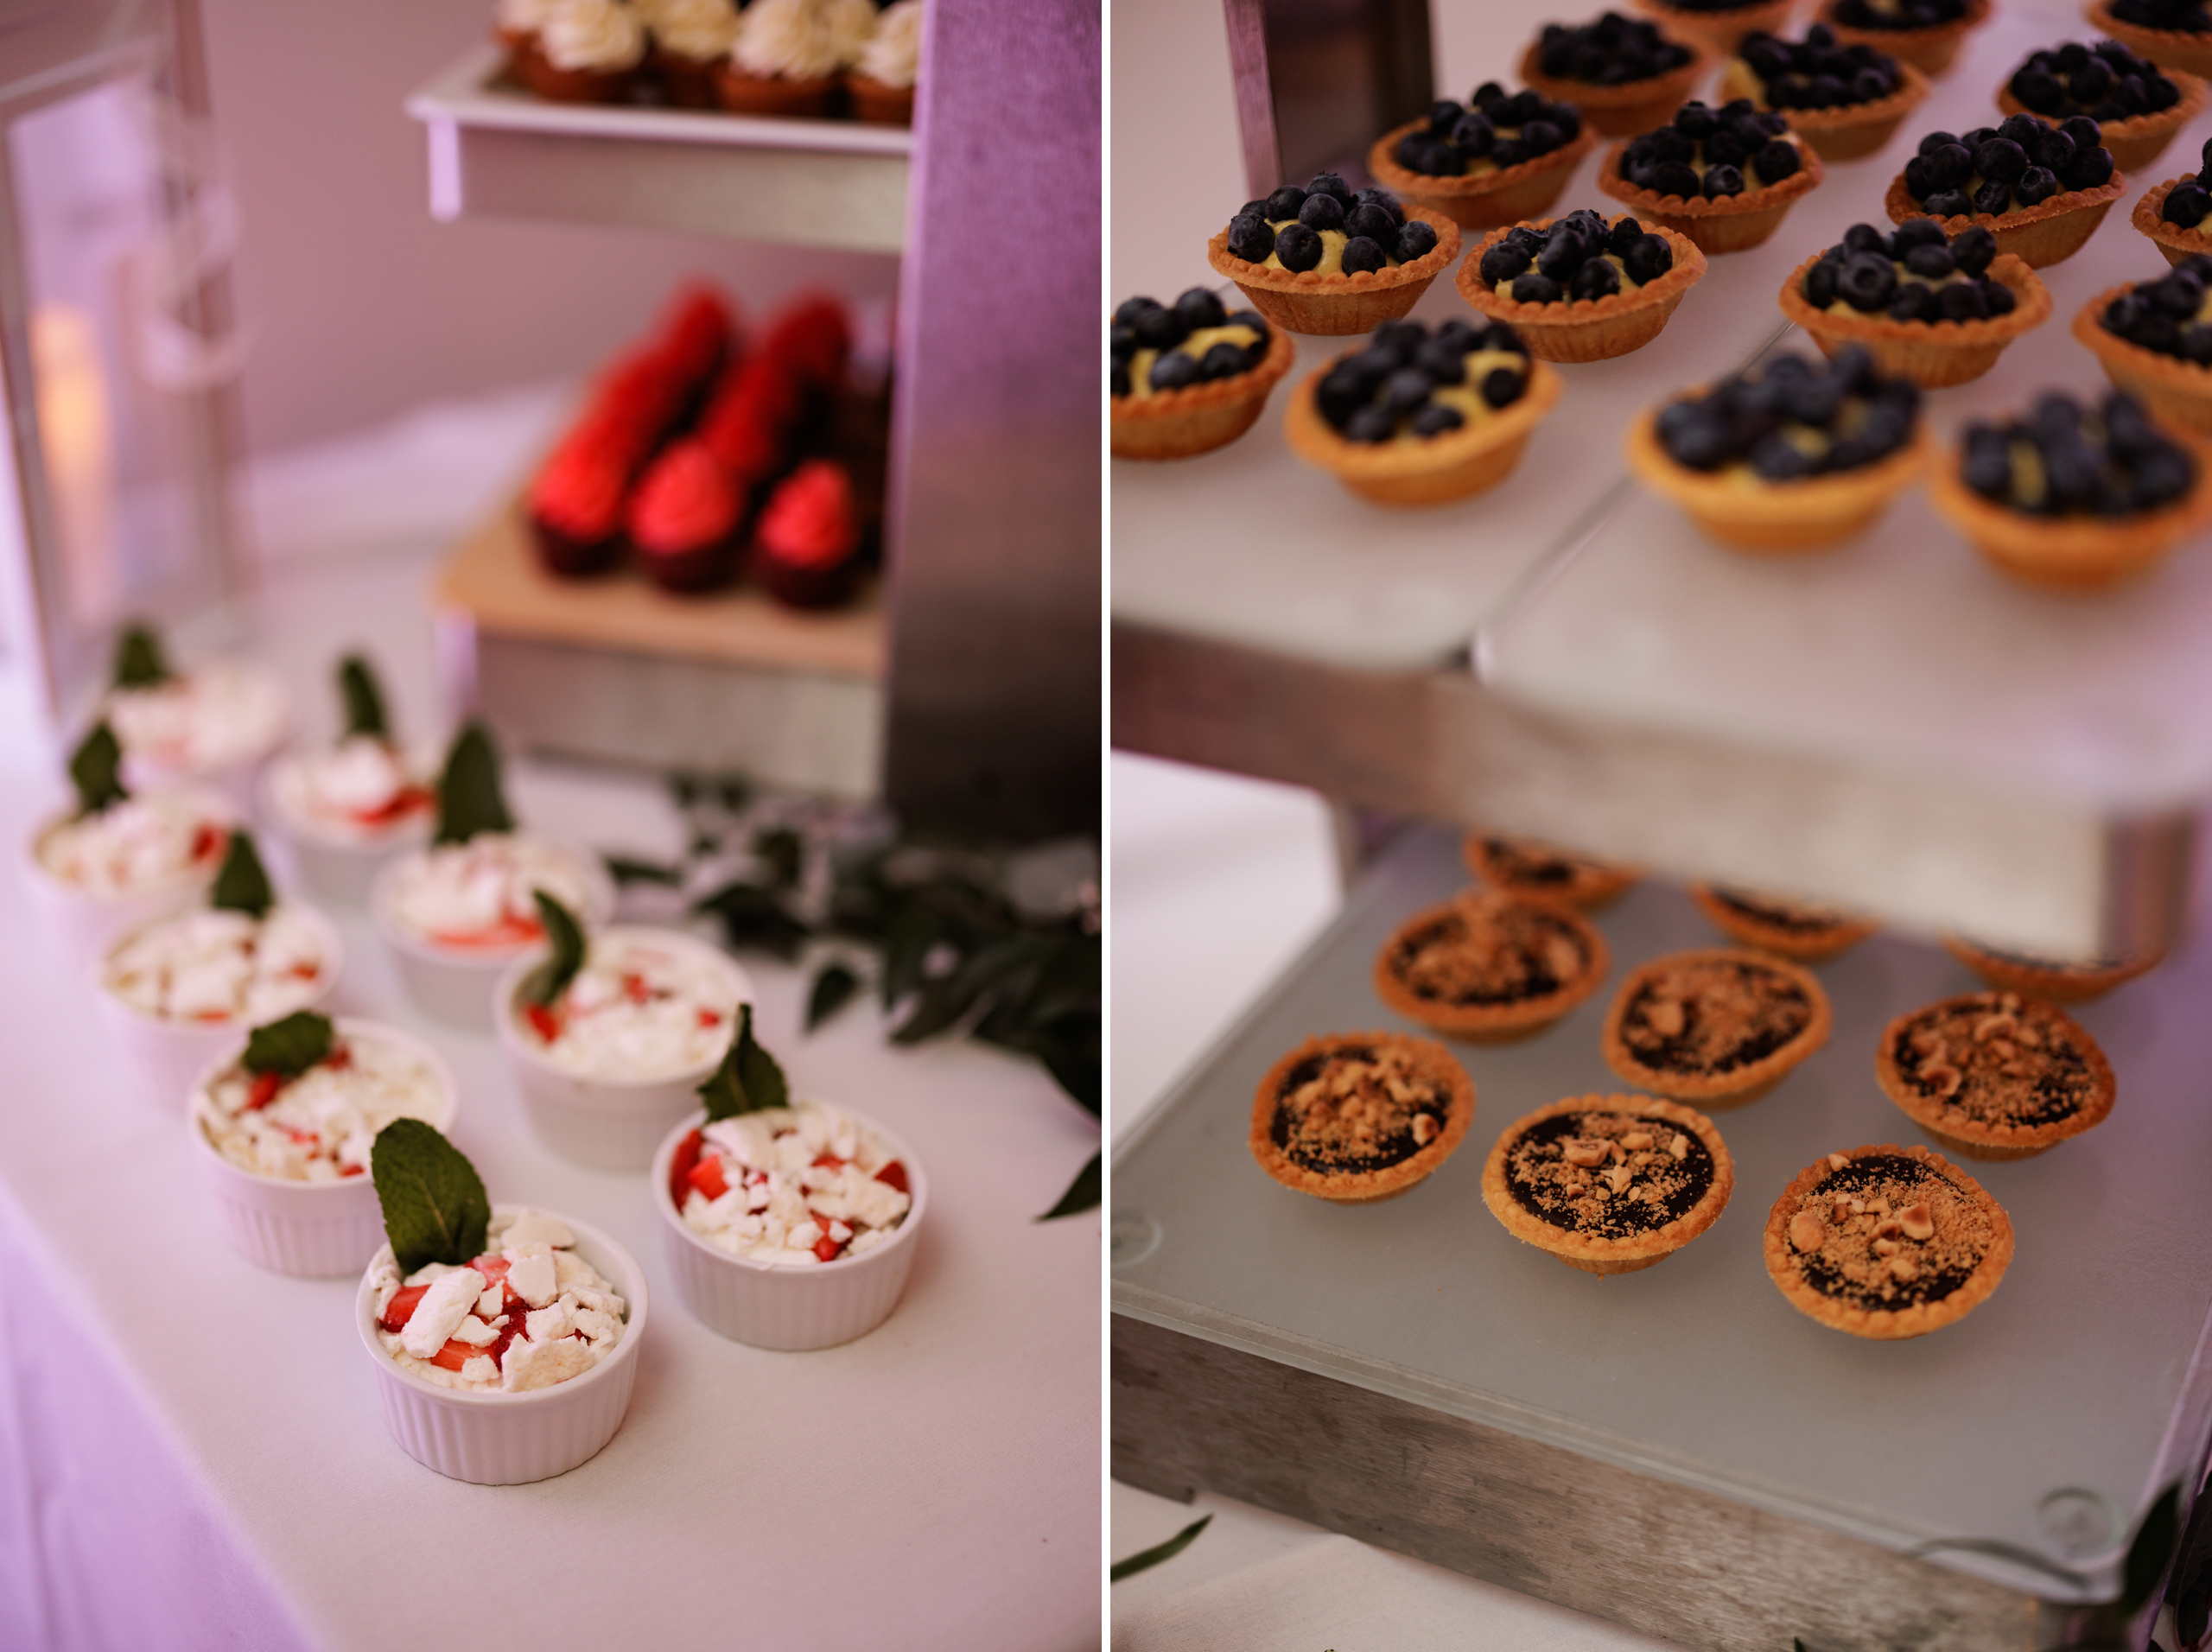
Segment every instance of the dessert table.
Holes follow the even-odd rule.
[[[428,1039],[454,1068],[461,1096],[454,1136],[494,1198],[575,1215],[609,1231],[639,1259],[652,1304],[627,1420],[599,1456],[556,1480],[500,1489],[448,1481],[410,1460],[387,1433],[352,1316],[356,1280],[295,1280],[262,1272],[227,1249],[189,1153],[184,1118],[143,1099],[100,1028],[89,984],[58,967],[14,877],[0,880],[0,1646],[32,1652],[162,1649],[387,1649],[455,1631],[544,1649],[688,1642],[1045,1649],[1095,1646],[1099,1636],[1099,1217],[1036,1223],[1097,1146],[1096,1125],[1035,1064],[957,1040],[895,1051],[872,1001],[804,1036],[804,974],[749,955],[760,1034],[800,1090],[872,1112],[912,1144],[933,1179],[931,1211],[905,1299],[887,1323],[852,1344],[810,1354],[770,1353],[721,1339],[692,1319],[674,1295],[644,1176],[589,1172],[558,1161],[528,1134],[492,1033],[449,1029],[410,1007],[361,910],[332,910],[346,950],[334,1011],[389,1020]],[[558,420],[568,391],[557,386],[425,411],[378,432],[266,464],[255,480],[268,580],[261,653],[288,677],[308,739],[334,729],[330,664],[346,646],[365,644],[384,671],[403,735],[442,732],[432,689],[435,629],[423,593],[443,546],[490,509]],[[509,788],[522,821],[604,848],[671,857],[682,849],[680,821],[654,779],[513,760]],[[14,661],[0,663],[0,831],[19,845],[67,796]]]

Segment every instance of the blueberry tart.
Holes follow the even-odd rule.
[[[2097,358],[2115,385],[2142,401],[2154,415],[2196,431],[2212,431],[2212,298],[2206,290],[2212,279],[2212,255],[2196,253],[2157,280],[2114,288],[2095,295],[2075,318],[2073,333]]]
[[[1264,317],[1290,332],[1324,335],[1359,334],[1405,315],[1460,250],[1460,232],[1449,215],[1427,207],[1405,207],[1386,190],[1372,187],[1354,193],[1336,173],[1322,173],[1303,187],[1286,184],[1263,200],[1248,201],[1208,245],[1211,267],[1234,283]]]
[[[1826,25],[1814,24],[1802,41],[1790,41],[1763,31],[1745,37],[1725,67],[1719,90],[1724,98],[1748,98],[1757,107],[1782,110],[1795,131],[1827,162],[1855,159],[1872,153],[1887,143],[1905,118],[1929,94],[1929,82],[1920,71],[1870,44],[1842,45]]]
[[[2170,70],[2178,69],[2202,77],[2212,77],[2212,15],[2200,0],[2093,0],[2084,11],[2090,25]]]
[[[1402,1195],[1440,1167],[1460,1145],[1471,1121],[1476,1099],[1473,1082],[1446,1048],[1430,1039],[1377,1031],[1313,1037],[1281,1059],[1262,1079],[1256,1092],[1249,1139],[1249,1147],[1264,1171],[1287,1187],[1338,1204],[1372,1202]]]
[[[1666,118],[1700,79],[1711,60],[1705,49],[1675,38],[1650,22],[1610,11],[1580,27],[1548,23],[1523,54],[1519,70],[1522,81],[1547,98],[1573,104],[1598,132],[1608,137],[1622,137],[1639,131]]]
[[[1565,905],[1480,888],[1408,919],[1386,941],[1376,958],[1372,978],[1377,994],[1390,1010],[1433,1030],[1477,1040],[1506,1040],[1528,1036],[1550,1025],[1593,994],[1610,966],[1603,936],[1585,918]]]
[[[1612,148],[1599,174],[1599,190],[1624,202],[1643,225],[1675,230],[1710,255],[1758,246],[1774,233],[1796,200],[1818,185],[1825,174],[1821,160],[1791,132],[1784,117],[1739,98],[1716,109],[1694,100],[1681,106],[1667,123]]]
[[[2170,264],[2178,265],[2192,257],[2212,253],[2212,143],[2208,140],[2200,156],[2201,171],[2158,183],[2136,202],[2130,219],[2134,228],[2154,243]]]
[[[1965,1172],[1924,1147],[1879,1145],[1829,1153],[1795,1178],[1772,1206],[1764,1235],[1764,1256],[1769,1274],[1792,1306],[1826,1326],[1872,1340],[1901,1340],[1923,1335],[1959,1320],[1996,1290],[2013,1255],[2013,1229],[2005,1211]]]
[[[2072,960],[2037,956],[1996,948],[1955,935],[1940,937],[1943,949],[1997,990],[2056,1003],[2091,1002],[2121,984],[2146,972],[2163,960],[2163,950],[2120,956]]]
[[[1853,343],[1867,348],[1881,371],[1930,390],[1969,382],[1992,368],[2008,344],[2050,318],[2053,303],[2044,283],[2018,257],[1997,252],[1994,235],[1978,226],[1948,238],[1939,223],[1924,218],[1909,218],[1888,236],[1872,225],[1853,225],[1841,240],[1792,271],[1778,298],[1784,316],[1809,334],[1831,359]]]
[[[1368,156],[1368,172],[1378,183],[1408,204],[1446,213],[1463,227],[1489,227],[1538,216],[1555,201],[1575,168],[1594,145],[1595,133],[1572,105],[1551,101],[1531,89],[1510,95],[1491,80],[1478,87],[1465,105],[1446,98],[1433,104],[1427,117],[1391,130],[1374,143]]]
[[[2036,269],[2058,263],[2079,251],[2127,186],[2101,142],[2098,124],[2086,117],[2069,117],[2054,130],[2029,115],[2013,115],[1997,128],[1976,128],[1961,136],[1941,130],[1927,134],[1887,192],[1885,207],[1893,224],[1918,215],[1936,219],[1948,236],[1955,237],[1970,226],[1986,227],[1996,237],[1999,251],[2012,254]]]
[[[2105,587],[2149,569],[2212,516],[2212,490],[2205,485],[2202,463],[2190,448],[2160,428],[2136,399],[2116,391],[2096,406],[2085,406],[2063,392],[2046,393],[2024,418],[1968,423],[1956,454],[1935,468],[1931,498],[1938,511],[2000,569],[2029,582],[2063,589]]]
[[[1339,357],[1298,386],[1287,412],[1285,433],[1292,449],[1305,461],[1333,472],[1350,491],[1379,503],[1415,506],[1458,499],[1491,487],[1510,473],[1535,427],[1556,403],[1561,384],[1555,372],[1530,355],[1510,326],[1446,321],[1432,331],[1416,321],[1397,321],[1378,327],[1366,348]]]
[[[2205,80],[2182,71],[2166,72],[2115,40],[2104,40],[2089,48],[2075,41],[2031,54],[1999,92],[1997,104],[2006,115],[2030,113],[2052,127],[2078,115],[2096,122],[2103,146],[2121,170],[2134,171],[2153,164],[2180,130],[2203,111],[2208,98]]]
[[[1751,34],[1770,33],[1786,26],[1795,0],[1635,0],[1636,6],[1677,39],[1695,43],[1718,57],[1728,57]]]
[[[1907,379],[1882,376],[1867,350],[1853,345],[1824,366],[1788,354],[1687,394],[1635,421],[1626,440],[1629,463],[1645,485],[1680,505],[1707,535],[1726,546],[1759,551],[1792,551],[1821,547],[1855,535],[1871,525],[1923,467],[1926,442],[1919,416],[1919,390]]]
[[[1949,67],[1967,33],[1987,19],[1991,0],[1825,0],[1816,16],[1845,45],[1867,43],[1913,66],[1931,79],[1940,77]]]
[[[1703,1107],[1738,1105],[1761,1097],[1827,1041],[1833,1019],[1828,1001],[1815,976],[1795,963],[1738,949],[1706,949],[1667,955],[1640,966],[1623,982],[1605,1020],[1601,1049],[1608,1065],[1630,1085]]]
[[[1834,956],[1877,931],[1879,924],[1850,913],[1803,901],[1715,884],[1694,884],[1688,888],[1692,899],[1707,918],[1731,938],[1750,947],[1802,963],[1821,962]]]
[[[1945,1149],[1980,1160],[2012,1160],[2036,1156],[2103,1121],[2113,1105],[2117,1089],[2110,1064],[2091,1036],[2057,1005],[2007,991],[1988,991],[1947,999],[1897,1018],[1885,1027],[1876,1053],[1876,1077],[1885,1096]]]
[[[1562,903],[1587,912],[1602,908],[1640,880],[1642,874],[1636,869],[1596,860],[1539,840],[1471,831],[1462,841],[1462,856],[1471,873],[1496,888],[1511,893]]]
[[[1482,1183],[1485,1204],[1513,1236],[1586,1274],[1610,1275],[1650,1268],[1705,1232],[1723,1212],[1733,1191],[1733,1159],[1712,1121],[1688,1107],[1644,1096],[1593,1094],[1554,1102],[1516,1121],[1501,1136],[1486,1160]]]
[[[1253,311],[1229,313],[1214,290],[1194,286],[1167,307],[1147,297],[1131,298],[1116,309],[1109,327],[1111,452],[1117,457],[1161,460],[1191,456],[1220,448],[1238,438],[1255,423],[1274,385],[1288,372],[1295,356],[1289,336]]]
[[[1510,323],[1535,358],[1555,362],[1591,362],[1626,354],[1655,339],[1707,266],[1704,253],[1678,232],[1645,226],[1625,214],[1611,220],[1587,208],[1557,220],[1541,219],[1491,232],[1462,262],[1454,280],[1466,303],[1491,318]]]

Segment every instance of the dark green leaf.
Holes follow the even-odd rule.
[[[1100,1115],[1103,1093],[1102,1058],[1095,1026],[1086,1040],[1048,1037],[1040,1040],[1035,1052],[1064,1090],[1094,1116]]]
[[[484,1185],[471,1163],[434,1128],[418,1119],[402,1117],[380,1131],[372,1146],[371,1172],[397,1266],[404,1275],[433,1261],[459,1266],[482,1253],[491,1211]]]
[[[717,778],[714,784],[717,798],[725,810],[734,813],[745,808],[752,796],[751,784],[740,776],[727,775]]]
[[[810,991],[805,1027],[810,1033],[836,1013],[855,994],[860,984],[859,976],[843,963],[834,962],[824,966],[815,977]]]
[[[684,877],[680,868],[619,855],[606,855],[601,857],[610,875],[618,885],[646,884],[680,887]]]
[[[787,889],[798,886],[804,863],[804,842],[798,832],[788,827],[778,827],[761,831],[753,838],[752,850],[768,867],[774,888]]]
[[[252,1030],[241,1064],[254,1073],[275,1072],[289,1078],[301,1075],[328,1055],[334,1043],[334,1026],[330,1019],[309,1010],[301,1010]]]
[[[557,999],[583,965],[587,942],[578,920],[562,903],[542,889],[533,889],[532,893],[551,951],[548,961],[531,971],[523,985],[524,996],[531,1003],[549,1006]]]
[[[1077,1214],[1098,1208],[1102,1195],[1102,1155],[1095,1153],[1061,1196],[1054,1207],[1035,1220],[1047,1221]]]
[[[130,797],[120,778],[121,747],[109,724],[104,720],[96,724],[72,755],[68,771],[77,793],[80,815],[96,814]]]
[[[907,995],[921,982],[923,967],[930,949],[944,936],[944,924],[935,912],[918,902],[908,901],[892,917],[886,937],[884,969],[880,985],[882,1006],[888,1010]]]
[[[1036,937],[1018,937],[988,944],[965,960],[950,975],[925,982],[914,1011],[891,1036],[894,1044],[912,1045],[938,1035],[954,1026],[972,1008],[986,988],[1013,973],[1034,963],[1051,943]]]
[[[159,636],[151,627],[140,622],[127,626],[118,639],[113,668],[113,685],[119,689],[138,689],[156,686],[169,680],[173,675],[166,661]]]
[[[275,903],[274,891],[249,833],[241,828],[232,831],[227,851],[211,890],[210,905],[213,909],[241,912],[259,920]]]
[[[740,881],[729,884],[693,904],[693,915],[717,917],[721,921],[730,946],[736,948],[760,948],[787,960],[794,957],[809,933],[806,925],[793,917],[775,892]]]
[[[388,737],[389,728],[383,698],[372,667],[364,655],[349,654],[341,660],[338,669],[338,683],[345,711],[346,733],[350,736]]]
[[[2122,1617],[2130,1619],[2152,1598],[2171,1560],[2180,1536],[2181,1484],[2176,1481],[2164,1490],[2144,1517],[2128,1549],[2123,1569],[2123,1589],[2118,1604]]]
[[[438,843],[465,843],[480,834],[511,832],[514,823],[502,793],[499,753],[489,729],[480,721],[471,720],[455,736],[439,783],[439,816],[435,841]]]
[[[1025,1007],[1033,1020],[1040,1023],[1052,1021],[1073,1011],[1096,1008],[1102,995],[1102,943],[1098,936],[1067,935],[1062,936],[1041,969]]]
[[[1174,1557],[1188,1547],[1208,1525],[1212,1517],[1209,1515],[1189,1525],[1166,1541],[1111,1565],[1109,1581],[1116,1583]]]
[[[741,1114],[785,1107],[789,1104],[788,1083],[779,1064],[754,1039],[751,1004],[740,1005],[738,1026],[722,1063],[699,1089],[709,1121]]]

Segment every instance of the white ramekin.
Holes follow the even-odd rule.
[[[435,809],[425,810],[375,836],[340,834],[302,816],[286,805],[286,778],[302,760],[296,753],[287,753],[268,765],[262,790],[261,815],[291,862],[300,883],[312,893],[334,902],[357,905],[365,902],[376,875],[388,861],[427,844],[435,823]],[[410,772],[429,772],[425,753],[411,751],[406,754]]]
[[[533,1131],[556,1155],[591,1168],[635,1172],[649,1167],[660,1141],[677,1122],[698,1109],[698,1088],[720,1064],[721,1055],[659,1077],[632,1082],[588,1077],[567,1071],[548,1059],[518,1023],[518,1000],[524,981],[547,955],[542,946],[512,962],[500,977],[493,999],[498,1036]],[[724,976],[734,1005],[756,1001],[753,985],[743,969],[716,948],[677,931],[645,926],[613,926],[593,934],[589,945],[636,942],[695,957]]]
[[[392,1436],[408,1455],[443,1476],[479,1484],[512,1484],[549,1478],[579,1466],[602,1448],[619,1428],[629,1403],[647,1314],[647,1282],[635,1258],[603,1231],[571,1217],[545,1211],[566,1224],[576,1239],[576,1253],[611,1281],[629,1305],[625,1332],[613,1354],[581,1376],[548,1388],[517,1394],[444,1388],[403,1369],[388,1355],[377,1337],[375,1283],[365,1271],[356,1295],[357,1334],[376,1370],[380,1404]],[[497,1210],[518,1210],[524,1207],[499,1205]]]
[[[21,864],[29,901],[63,950],[68,966],[80,975],[99,961],[119,937],[192,901],[213,882],[222,857],[215,856],[202,868],[188,870],[154,886],[126,894],[103,897],[60,880],[43,863],[38,850],[49,834],[74,816],[67,813],[45,820],[25,846]],[[240,816],[226,796],[204,787],[178,788],[189,794],[210,822],[226,831],[238,824]]]
[[[389,860],[373,878],[369,896],[371,916],[411,1000],[425,1012],[452,1025],[485,1030],[494,1025],[493,992],[501,974],[516,957],[537,948],[536,940],[520,948],[458,950],[439,946],[401,924],[390,911],[395,882],[415,856],[411,854]],[[616,897],[612,880],[597,855],[576,845],[549,841],[575,858],[587,890],[585,910],[577,916],[588,931],[604,924],[613,910]]]
[[[671,1193],[670,1172],[677,1149],[688,1134],[705,1123],[704,1109],[696,1109],[665,1136],[653,1159],[651,1173],[653,1198],[665,1225],[667,1257],[677,1294],[701,1322],[724,1337],[770,1350],[797,1351],[830,1347],[861,1337],[884,1321],[896,1306],[907,1279],[928,1201],[927,1173],[912,1153],[891,1131],[862,1115],[841,1108],[856,1123],[880,1134],[906,1169],[912,1203],[907,1215],[889,1239],[865,1254],[808,1268],[774,1266],[738,1257],[714,1245],[686,1227]]]
[[[112,1032],[149,1099],[166,1110],[182,1111],[202,1072],[239,1042],[245,1028],[234,1020],[216,1023],[183,1022],[147,1015],[118,998],[105,984],[108,960],[140,931],[133,930],[113,943],[93,971],[94,995]],[[325,916],[312,907],[289,901],[281,904],[314,929],[329,965],[313,995],[294,1007],[315,1009],[326,1001],[343,969],[342,946],[338,932]],[[174,911],[156,923],[180,914]]]
[[[372,1182],[366,1174],[326,1182],[294,1181],[246,1171],[227,1160],[210,1141],[202,1121],[213,1115],[207,1089],[243,1052],[245,1041],[234,1036],[231,1047],[203,1071],[189,1097],[188,1128],[200,1168],[214,1198],[219,1221],[231,1245],[249,1261],[278,1273],[310,1277],[343,1276],[364,1270],[385,1241],[381,1209]],[[397,1046],[428,1064],[439,1094],[438,1114],[429,1121],[443,1134],[451,1135],[458,1094],[450,1069],[436,1052],[413,1036],[385,1024],[343,1017],[335,1023],[340,1039],[377,1041]]]

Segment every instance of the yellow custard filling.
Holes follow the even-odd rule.
[[[1604,261],[1614,265],[1620,283],[1619,291],[1625,293],[1638,290],[1643,284],[1633,279],[1626,270],[1624,260],[1618,256],[1609,251],[1602,255]],[[1501,280],[1494,283],[1494,291],[1500,296],[1510,298],[1516,276]],[[1566,293],[1566,283],[1561,283],[1561,302],[1595,302],[1586,300],[1570,300]]]
[[[1343,274],[1342,259],[1344,250],[1351,238],[1339,229],[1318,231],[1323,244],[1322,257],[1311,271],[1304,272],[1327,276]],[[1286,268],[1273,251],[1259,267],[1282,270]],[[1270,226],[1277,233],[1299,221],[1295,217],[1270,221]],[[1388,247],[1383,247],[1385,267],[1396,267],[1399,263]]]
[[[1461,415],[1468,427],[1496,416],[1505,410],[1491,407],[1480,395],[1480,385],[1490,372],[1505,367],[1524,379],[1529,370],[1528,359],[1515,352],[1482,348],[1463,355],[1464,377],[1459,384],[1434,388],[1430,396],[1431,402],[1452,408]],[[1399,443],[1427,442],[1435,438],[1415,435],[1409,427],[1397,430],[1391,440]]]
[[[1200,359],[1214,344],[1226,341],[1248,348],[1260,341],[1260,334],[1249,325],[1236,324],[1194,330],[1183,342],[1167,353],[1152,348],[1140,348],[1129,361],[1130,395],[1132,398],[1151,395],[1150,373],[1154,363],[1164,353],[1183,353]]]

